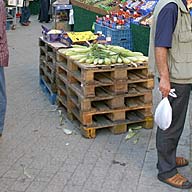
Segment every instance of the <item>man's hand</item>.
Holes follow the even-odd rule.
[[[159,89],[162,94],[163,97],[167,97],[169,94],[171,87],[170,88],[170,83],[169,78],[167,78],[161,77],[159,84]]]

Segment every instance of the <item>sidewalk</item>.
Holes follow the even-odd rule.
[[[157,172],[156,167],[155,128],[148,130],[144,129],[140,131],[138,143],[134,144],[134,138],[127,141],[125,139],[126,134],[114,135],[110,131],[103,129],[99,130],[95,139],[87,139],[82,137],[75,125],[66,119],[62,128],[59,124],[59,113],[56,111],[52,111],[53,108],[39,86],[39,54],[38,39],[41,34],[41,25],[37,20],[36,16],[31,16],[32,24],[28,27],[22,27],[18,24],[15,31],[7,31],[10,54],[10,63],[8,68],[6,68],[6,76],[8,103],[5,128],[3,136],[0,140],[0,191],[3,192],[150,192],[171,192],[190,191],[188,190],[179,190],[168,186],[160,182],[156,178]],[[179,154],[189,159],[191,151],[190,144],[191,110],[188,115],[184,132],[179,147]],[[192,180],[191,169],[191,165],[184,168],[180,168],[180,172]],[[73,135],[65,135],[62,130],[65,126],[73,130]],[[154,102],[155,107],[157,103],[157,98]],[[154,91],[155,96],[158,91]],[[51,26],[51,24],[46,25]]]

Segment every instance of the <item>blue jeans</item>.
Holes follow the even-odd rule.
[[[4,72],[4,67],[0,67],[0,133],[4,132],[3,131],[4,125],[5,115],[7,102],[6,91],[5,79]]]
[[[29,21],[30,15],[30,11],[29,7],[22,7],[21,10],[22,14],[21,12],[20,22],[22,24],[23,23],[27,23]]]

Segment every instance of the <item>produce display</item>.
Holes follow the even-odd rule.
[[[124,2],[122,2],[118,5],[120,10],[110,11],[109,14],[101,17],[97,17],[96,19],[96,23],[101,24],[101,25],[116,29],[123,29],[127,27],[129,27],[130,22],[133,23],[137,23],[137,24],[141,23],[141,21],[146,25],[150,25],[151,21],[151,16],[155,6],[157,2],[157,0],[128,0]]]
[[[118,4],[122,1],[116,0],[76,0],[79,2],[83,3],[87,5],[91,5],[91,6],[100,8],[106,11],[109,11],[113,9],[114,7],[118,6]]]
[[[120,64],[118,63],[127,64],[136,67],[140,65],[142,63],[147,62],[148,58],[149,57],[144,56],[141,52],[134,52],[119,46],[110,45],[94,44],[93,44],[88,47],[79,45],[75,45],[74,44],[72,48],[58,50],[60,53],[70,57],[70,59],[75,60],[76,60],[81,63],[86,64],[91,64],[98,65],[105,64],[103,65]]]
[[[149,15],[141,20],[140,19],[140,24],[143,25],[147,26],[151,26],[152,22],[153,16],[154,15],[150,14]]]

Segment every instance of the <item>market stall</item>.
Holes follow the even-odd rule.
[[[92,26],[94,21],[95,21],[96,16],[100,16],[105,15],[111,10],[113,10],[118,9],[117,2],[111,5],[114,5],[112,6],[107,6],[103,5],[104,1],[92,1],[88,2],[84,1],[71,0],[71,3],[73,7],[74,11],[74,20],[75,24],[74,27],[74,31],[81,31],[92,30]],[[95,6],[94,3],[94,2],[96,2]],[[85,20],[86,17],[86,22]],[[102,5],[104,6],[101,6]]]
[[[137,126],[145,128],[153,128],[152,101],[152,90],[154,86],[154,82],[153,77],[149,70],[147,52],[148,47],[136,47],[136,40],[145,45],[149,31],[146,32],[146,38],[141,37],[142,33],[138,34],[141,38],[135,37],[137,31],[136,27],[141,27],[141,24],[145,24],[145,29],[149,29],[149,21],[147,15],[152,12],[141,9],[142,13],[136,12],[131,10],[138,8],[139,4],[129,5],[127,3],[118,5],[120,9],[111,11],[110,14],[95,17],[94,28],[94,33],[91,31],[75,31],[58,30],[55,24],[52,29],[42,28],[42,32],[43,36],[40,40],[40,84],[44,89],[48,96],[52,104],[56,104],[61,108],[65,110],[69,119],[78,123],[81,134],[88,138],[95,138],[97,129],[108,128],[115,134],[125,133],[132,126]]]
[[[53,28],[56,29],[60,29],[65,31],[69,31],[73,30],[74,19],[73,18],[73,9],[71,4],[65,4],[67,3],[65,0],[65,3],[53,3],[52,7],[52,11],[53,15],[52,14],[53,22]]]
[[[157,1],[150,0],[142,1],[139,0],[135,1],[129,0],[125,2],[120,4],[119,5],[119,10],[112,11],[108,14],[101,17],[96,17],[96,21],[94,25],[95,27],[95,32],[100,31],[106,36],[110,36],[112,40],[112,44],[116,45],[120,45],[126,48],[132,49],[132,50],[136,51],[140,51],[145,54],[143,55],[148,55],[149,34],[150,30],[150,26],[152,17],[152,13],[157,2]],[[124,36],[119,34],[121,34],[121,33],[125,34],[125,30],[127,34]],[[118,41],[116,41],[116,33],[118,37],[119,36]],[[126,40],[126,44],[122,44],[121,42],[125,42]],[[111,31],[113,31],[113,33],[111,36]]]
[[[132,51],[119,46],[110,45],[97,43],[97,35],[89,33],[80,34],[77,32],[68,32],[68,36],[71,40],[71,44],[62,43],[63,34],[57,33],[53,30],[54,36],[50,37],[51,33],[47,32],[40,40],[40,63],[39,67],[40,73],[40,84],[48,96],[52,104],[56,103],[61,108],[65,109],[69,119],[74,120],[78,123],[82,135],[88,138],[95,138],[97,129],[107,128],[115,134],[125,133],[131,126],[140,126],[146,128],[153,128],[152,103],[152,89],[154,85],[153,78],[148,70],[147,57],[141,53]]]

